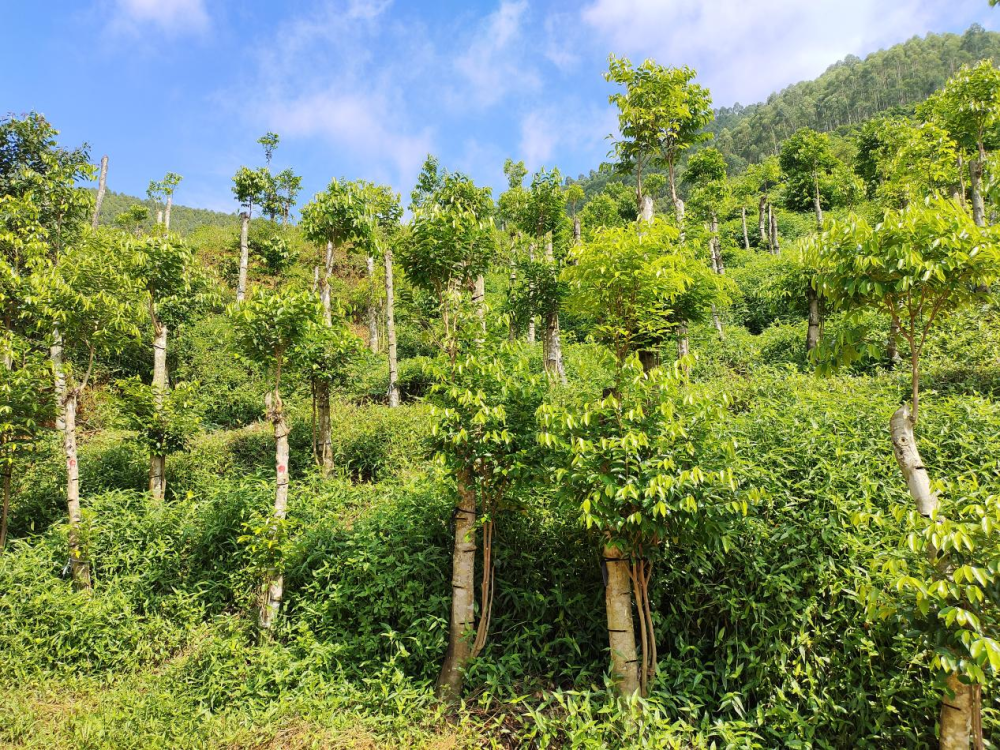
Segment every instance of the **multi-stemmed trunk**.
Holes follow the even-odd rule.
[[[376,303],[374,270],[375,262],[373,256],[366,256],[366,262],[369,285],[369,296],[367,314],[367,321],[369,332],[369,338],[368,342],[369,348],[372,353],[377,353],[379,348],[378,331],[378,324],[376,308]]]
[[[168,326],[157,316],[154,303],[150,301],[150,312],[154,336],[153,341],[153,349],[154,361],[152,385],[154,402],[157,411],[162,410],[167,392],[167,350]],[[164,499],[166,485],[165,468],[166,456],[155,451],[150,460],[149,481],[150,494],[155,501]]]
[[[817,224],[820,229],[822,229],[823,223],[823,213],[821,203],[821,198],[818,174],[814,176],[814,208]]]
[[[472,656],[472,643],[469,636],[474,624],[474,579],[476,548],[476,497],[471,472],[467,469],[461,469],[457,475],[458,502],[454,515],[454,536],[452,582],[452,595],[448,646],[440,674],[437,680],[436,691],[439,698],[450,701],[457,700],[461,692],[465,668]]]
[[[543,344],[544,356],[544,368],[550,377],[558,378],[561,383],[565,385],[567,381],[562,357],[559,325],[558,308],[555,301],[549,301],[549,308],[544,315],[545,331]],[[545,242],[545,260],[554,273],[555,265],[551,233]],[[650,199],[650,211],[652,202]]]
[[[248,264],[249,260],[248,237],[250,218],[249,212],[242,212],[241,217],[240,248],[239,273],[236,298],[237,302],[241,302],[245,299],[247,288]]]
[[[92,228],[97,229],[99,222],[99,217],[106,191],[106,181],[108,165],[108,156],[104,155],[101,160],[99,182],[92,219]]]
[[[273,513],[274,523],[272,534],[279,534],[278,527],[286,516],[289,479],[288,466],[289,457],[288,430],[282,401],[276,384],[275,390],[267,396],[265,401],[268,419],[272,422],[274,431],[276,470],[276,483]],[[283,574],[279,567],[273,565],[267,571],[264,583],[263,597],[259,614],[260,628],[266,631],[272,628],[279,612],[283,595]]]
[[[811,282],[807,282],[806,287],[806,293],[808,305],[808,322],[806,346],[808,353],[818,346],[820,339],[820,325],[821,323],[819,301],[819,295]]]
[[[605,600],[611,662],[611,677],[619,693],[627,696],[636,693],[640,686],[637,652],[632,611],[632,594],[628,560],[615,546],[607,545],[603,548],[603,568],[606,573],[605,592]]]
[[[398,407],[400,402],[398,379],[397,347],[394,314],[393,261],[393,251],[387,244],[384,252],[385,272],[386,335],[387,341],[389,376],[388,393],[388,404],[390,408]]]
[[[741,211],[741,215],[742,229],[744,241],[744,245],[746,250],[750,250],[750,243],[748,234],[748,230],[746,216],[746,208],[742,206]]]
[[[67,389],[62,401],[62,409],[64,422],[63,439],[64,454],[67,470],[67,500],[69,524],[68,540],[69,554],[69,567],[74,586],[79,590],[90,590],[92,586],[90,566],[82,536],[82,519],[79,490],[79,471],[76,432],[76,419],[79,396],[82,389],[79,385]]]

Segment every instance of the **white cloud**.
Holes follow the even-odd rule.
[[[455,62],[456,69],[469,85],[469,93],[465,99],[471,99],[481,107],[487,107],[495,104],[512,92],[533,90],[540,87],[541,82],[536,70],[523,62],[529,56],[522,33],[522,20],[528,8],[527,0],[502,0],[498,9],[485,20],[463,54],[459,55]]]
[[[349,0],[347,12],[348,17],[353,18],[373,19],[379,16],[392,4],[392,0]]]
[[[965,15],[971,17],[982,8],[980,0],[952,0],[946,7],[935,0],[812,0],[711,0],[594,0],[582,10],[582,18],[619,54],[653,58],[663,65],[689,65],[699,69],[699,79],[712,89],[716,105],[756,101],[791,83],[816,77],[834,62],[849,54],[863,54],[926,32]]]
[[[168,33],[202,33],[209,27],[209,17],[204,4],[204,0],[116,0],[110,28],[116,31],[137,32],[144,26],[153,25]]]

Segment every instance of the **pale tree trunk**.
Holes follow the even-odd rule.
[[[533,313],[529,316],[527,334],[526,338],[528,343],[534,343],[536,339],[536,330],[535,317]],[[535,243],[531,243],[529,247],[529,260],[533,262],[534,260]],[[534,289],[534,285],[530,285],[530,289]]]
[[[63,364],[63,340],[57,325],[53,330],[52,343],[50,347],[50,358],[53,367],[54,381],[54,394],[57,407],[57,413],[55,421],[56,429],[60,431],[65,431],[65,419],[63,411],[66,391],[66,382]]]
[[[912,416],[908,407],[905,403],[893,415],[890,421],[890,428],[895,457],[907,483],[909,492],[915,503],[920,514],[929,517],[936,511],[938,504],[937,494],[933,492],[927,470],[917,448],[914,428],[916,416]],[[947,677],[947,685],[952,695],[945,694],[942,698],[939,722],[940,726],[939,745],[940,750],[968,750],[972,736],[973,717],[978,707],[973,697],[974,687],[960,683],[957,673]],[[931,548],[928,554],[933,564],[938,565],[937,550]]]
[[[604,568],[606,572],[605,599],[611,661],[611,673],[612,679],[619,693],[626,696],[636,693],[639,689],[639,671],[632,611],[631,579],[629,573],[629,562],[616,547],[606,545],[603,551]]]
[[[163,211],[162,209],[157,211],[156,223],[158,226],[163,224],[164,217],[163,215]]]
[[[63,400],[63,413],[65,424],[63,445],[67,469],[67,498],[69,525],[68,541],[70,561],[69,565],[75,589],[88,590],[92,589],[90,566],[81,536],[81,528],[82,520],[79,491],[79,474],[76,433],[76,418],[78,401],[80,390],[77,386],[67,390]]]
[[[811,283],[807,283],[806,288],[806,292],[808,304],[808,318],[807,339],[806,344],[808,353],[818,346],[820,339],[820,320],[819,297],[817,292]]]
[[[318,455],[322,477],[328,477],[334,469],[333,455],[330,398],[330,389],[329,382],[321,378],[315,382],[319,437]]]
[[[481,345],[484,341],[483,337],[486,333],[485,300],[485,280],[483,275],[479,274],[476,278],[474,283],[472,295],[472,301],[474,310],[479,322],[480,328],[483,336],[477,337],[477,343]]]
[[[273,516],[277,524],[286,518],[289,477],[288,470],[289,451],[288,438],[288,428],[281,399],[277,389],[266,397],[266,406],[268,417],[272,423],[274,431],[276,466],[276,486]],[[271,568],[267,573],[264,585],[264,594],[259,616],[260,628],[266,631],[272,628],[279,612],[283,595],[283,574],[278,568]]]
[[[316,294],[319,290],[319,266],[314,266],[313,282],[312,287],[312,292]]]
[[[780,248],[778,230],[777,216],[775,211],[771,210],[769,205],[770,223],[770,240],[771,250],[774,255],[780,254]]]
[[[330,280],[333,268],[333,242],[327,242],[324,260],[324,273],[319,283],[321,300],[323,311],[323,318],[326,325],[332,325],[331,295]]]
[[[713,270],[720,275],[724,275],[725,271],[724,263],[721,251],[721,243],[718,237],[718,222],[716,213],[713,211],[711,215],[710,228],[711,236],[709,242],[709,246]],[[711,309],[713,324],[717,331],[721,340],[725,340],[724,328],[716,307],[713,303]]]
[[[508,340],[514,343],[517,339],[518,331],[515,314],[512,310],[509,315],[508,328]],[[516,267],[512,262],[509,279],[508,299],[512,298],[517,278],[517,272]]]
[[[823,213],[821,205],[821,200],[818,175],[814,175],[814,209],[818,227],[822,230],[823,222]]]
[[[248,264],[249,260],[248,235],[250,216],[248,212],[242,212],[241,217],[240,250],[239,272],[236,298],[237,302],[241,302],[245,299],[247,288]]]
[[[476,550],[476,498],[471,476],[468,469],[462,469],[457,474],[459,502],[454,513],[455,530],[453,554],[452,595],[448,648],[436,686],[436,693],[440,699],[454,701],[459,698],[464,678],[464,669],[471,657],[472,645],[469,635],[474,626],[474,574]]]
[[[957,157],[957,168],[959,179],[959,202],[963,209],[966,208],[966,192],[964,176],[964,163],[962,155],[960,153]]]
[[[369,350],[373,353],[377,353],[379,349],[378,330],[378,324],[376,310],[374,274],[374,258],[371,256],[366,256],[366,262],[369,284],[369,296],[367,314],[367,320],[369,332]]]
[[[985,216],[984,203],[981,188],[983,168],[983,162],[981,158],[974,158],[969,160],[970,186],[973,219],[976,225],[981,227],[985,226]]]
[[[894,368],[902,360],[898,350],[899,326],[895,319],[890,322],[887,346],[887,357],[890,368]]]
[[[742,227],[745,249],[750,251],[750,243],[748,234],[748,230],[746,216],[746,208],[742,206],[741,211],[741,215]]]
[[[581,241],[581,224],[580,220],[578,216],[574,216],[573,221],[573,237],[575,245],[579,245]]]
[[[543,342],[544,356],[544,368],[550,377],[558,378],[564,386],[567,382],[562,356],[558,314],[558,309],[550,309],[545,316],[545,337]],[[555,267],[552,238],[550,234],[546,241],[545,248],[545,261],[551,267]],[[650,199],[650,211],[652,203]]]
[[[102,206],[106,191],[106,181],[108,165],[108,156],[104,155],[101,160],[99,183],[95,202],[95,206],[92,221],[92,229],[98,228],[100,211]]]
[[[688,330],[687,321],[677,323],[676,330],[678,359],[682,359],[690,354],[688,335]],[[685,364],[684,368],[686,372],[688,368]]]
[[[154,363],[152,385],[155,405],[158,410],[162,409],[167,390],[167,350],[168,328],[157,316],[152,302],[150,302],[150,311],[154,334],[153,345]],[[166,455],[153,454],[150,460],[149,482],[151,495],[154,500],[162,500],[165,495],[166,478],[165,473]]]
[[[768,206],[766,196],[761,195],[759,202],[759,212],[758,217],[760,241],[762,247],[769,245],[768,224],[768,214],[767,210]]]
[[[640,221],[647,223],[652,223],[654,212],[654,205],[651,196],[647,195],[643,195],[641,201],[639,216]]]
[[[170,228],[170,221],[172,205],[172,195],[168,195],[167,197],[165,214],[164,215],[164,223],[165,229],[168,233]]]
[[[388,404],[390,408],[398,407],[400,402],[398,379],[397,347],[394,314],[393,261],[393,253],[391,248],[387,245],[384,252],[385,268],[386,322],[386,333],[389,371]],[[480,282],[477,280],[477,289]]]

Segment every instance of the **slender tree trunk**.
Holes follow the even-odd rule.
[[[964,163],[962,155],[960,153],[957,157],[957,168],[959,179],[959,202],[963,209],[966,207],[966,192],[964,176]]]
[[[747,221],[746,216],[746,208],[742,206],[741,211],[741,215],[742,229],[744,241],[744,245],[746,250],[750,250],[750,243],[748,233]]]
[[[63,400],[63,411],[65,423],[64,436],[64,451],[67,469],[67,498],[69,522],[68,540],[70,561],[70,569],[75,588],[79,590],[88,590],[92,589],[90,565],[84,546],[81,527],[82,520],[79,491],[79,474],[76,432],[76,418],[79,393],[79,387],[74,387],[67,390]]]
[[[280,523],[286,516],[289,478],[288,469],[289,456],[288,429],[282,402],[277,389],[266,397],[266,406],[268,417],[272,423],[274,431],[276,466],[276,487],[273,514],[276,523]],[[283,575],[281,570],[274,567],[268,570],[265,582],[264,595],[259,615],[260,628],[266,631],[272,628],[279,612],[283,595]]]
[[[647,223],[651,223],[654,215],[654,206],[652,197],[648,195],[642,195],[639,216],[640,221]]]
[[[106,181],[108,165],[108,156],[104,155],[101,160],[99,183],[95,202],[95,206],[92,221],[92,228],[97,229],[99,222],[99,217],[106,191]]]
[[[161,209],[157,211],[156,223],[158,227],[159,226],[162,225],[164,220],[163,211],[162,209]]]
[[[629,573],[629,562],[616,547],[606,545],[603,551],[603,560],[606,572],[605,599],[611,661],[611,675],[619,693],[626,696],[636,693],[639,689],[639,671],[632,611],[631,579]]]
[[[379,348],[377,315],[376,310],[374,276],[374,258],[371,256],[367,256],[366,263],[369,282],[369,295],[367,315],[367,320],[369,332],[369,339],[368,344],[371,352],[377,353]]]
[[[471,657],[472,645],[469,635],[474,626],[474,574],[476,550],[476,501],[472,478],[468,469],[462,469],[457,474],[459,502],[454,513],[455,532],[453,554],[452,597],[448,647],[436,687],[436,693],[440,699],[454,701],[459,698],[464,678],[464,669]]]
[[[172,204],[172,195],[168,195],[167,197],[165,214],[164,215],[164,223],[165,229],[169,234],[170,228],[170,223]]]
[[[155,405],[157,410],[162,409],[167,391],[167,351],[168,327],[157,316],[153,303],[150,302],[150,311],[154,335],[153,344],[154,363],[152,385]],[[165,472],[166,455],[154,453],[151,457],[149,474],[151,495],[154,500],[162,500],[165,495],[166,478]]]
[[[0,510],[0,552],[4,552],[8,530],[9,514],[11,494],[12,472],[12,456],[6,454],[4,461],[2,472],[2,510]]]
[[[898,350],[899,326],[896,320],[891,320],[890,323],[887,345],[887,356],[889,367],[894,369],[901,361],[901,357]]]
[[[759,201],[759,213],[758,217],[759,227],[759,231],[761,247],[767,247],[769,243],[768,226],[769,213],[768,212],[768,205],[766,196],[762,195]]]
[[[575,245],[579,245],[581,241],[581,224],[580,220],[578,216],[573,216],[573,237]]]
[[[398,379],[397,347],[394,312],[393,263],[393,250],[387,245],[385,249],[385,284],[386,306],[386,331],[389,371],[388,404],[390,408],[398,407],[400,402]]]
[[[528,320],[528,327],[526,339],[528,343],[534,343],[536,339],[536,328],[534,311],[533,310]],[[529,247],[529,260],[533,262],[534,260],[535,243],[531,243]],[[533,290],[534,286],[530,284],[530,289]]]
[[[984,203],[981,189],[983,168],[983,162],[981,158],[974,158],[969,160],[970,186],[973,218],[976,225],[981,227],[985,226],[985,216]]]
[[[821,205],[821,200],[818,175],[814,175],[814,208],[818,227],[821,229],[823,225],[823,213]]]
[[[689,352],[688,328],[686,320],[677,324],[676,331],[678,355],[678,360],[688,356]]]
[[[331,415],[330,386],[327,380],[321,378],[316,381],[316,395],[319,435],[319,442],[318,451],[322,476],[327,477],[332,473],[334,467],[332,441]]]
[[[64,405],[66,390],[66,382],[63,364],[63,340],[59,329],[56,325],[53,329],[52,343],[50,347],[50,358],[53,367],[54,381],[54,393],[57,410],[55,423],[57,431],[65,431]]]
[[[711,212],[710,228],[711,236],[709,242],[709,247],[713,270],[720,275],[724,275],[725,271],[724,263],[721,251],[721,243],[718,237],[718,220],[715,211]],[[717,331],[721,340],[725,340],[725,334],[723,325],[715,304],[712,304],[711,309],[713,324]]]
[[[774,255],[780,255],[780,247],[776,211],[771,210],[769,205],[770,223],[770,242],[771,250]]]
[[[485,287],[485,277],[480,273],[476,278],[474,283],[472,295],[472,300],[476,315],[479,321],[481,331],[483,336],[477,337],[477,343],[482,344],[484,336],[486,332]]]
[[[312,292],[317,293],[320,289],[320,285],[319,278],[320,278],[318,266],[314,266],[313,282],[312,287]]]
[[[327,242],[324,259],[324,271],[320,283],[320,287],[321,301],[323,309],[323,318],[326,325],[332,325],[332,310],[330,281],[333,271],[333,242]]]
[[[545,316],[544,363],[545,370],[550,377],[557,377],[564,386],[567,382],[562,356],[558,314],[558,309],[550,309]],[[549,234],[545,246],[545,259],[547,264],[554,269],[555,263],[551,233]],[[652,202],[650,199],[650,211]]]
[[[808,321],[807,338],[806,342],[807,352],[811,351],[818,346],[820,339],[820,320],[819,295],[811,283],[807,283],[806,288],[806,293],[808,304]]]
[[[236,298],[237,302],[241,302],[245,299],[247,288],[247,282],[249,255],[248,242],[248,233],[250,220],[250,216],[248,212],[243,212],[241,216],[240,251],[239,272]]]

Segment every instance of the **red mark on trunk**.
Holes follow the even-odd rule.
[[[286,471],[286,467],[280,463],[277,467],[277,469],[278,473],[282,473]]]

